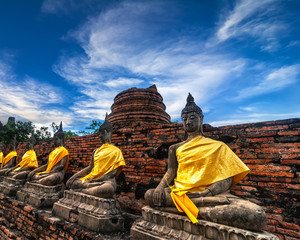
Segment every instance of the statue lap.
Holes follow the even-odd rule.
[[[265,225],[267,218],[265,213],[263,209],[259,206],[246,200],[244,200],[228,193],[224,193],[211,197],[203,197],[197,198],[189,197],[195,204],[199,208],[198,219],[202,219],[213,222],[250,230],[257,231],[261,231]],[[170,188],[165,188],[165,207],[156,207],[153,201],[153,194],[156,189],[149,189],[145,194],[145,199],[148,204],[152,207],[161,211],[170,212],[174,214],[185,214],[179,212],[175,206],[170,194],[171,191]],[[228,203],[220,204],[212,206],[204,201],[209,198],[220,199],[220,202],[227,198]],[[206,206],[207,203],[210,206]]]
[[[113,198],[114,195],[116,190],[116,181],[114,178],[102,182],[84,183],[79,179],[74,180],[70,187],[71,190],[82,192],[86,194],[98,197],[107,198]]]

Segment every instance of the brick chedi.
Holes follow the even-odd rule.
[[[114,102],[111,108],[112,112],[108,117],[110,121],[114,127],[122,127],[139,126],[137,125],[146,126],[151,126],[159,124],[166,124],[170,123],[170,117],[165,111],[166,108],[163,102],[163,97],[159,94],[155,85],[153,85],[148,88],[144,89],[140,88],[131,88],[120,93],[115,97]]]

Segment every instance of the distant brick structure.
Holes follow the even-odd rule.
[[[166,108],[163,102],[163,97],[159,94],[155,85],[152,85],[151,87],[143,89],[141,88],[131,88],[120,93],[115,97],[114,102],[111,108],[112,112],[109,116],[109,119],[113,126],[117,128],[127,126],[146,126],[156,124],[166,124],[170,123],[170,116],[165,112]]]

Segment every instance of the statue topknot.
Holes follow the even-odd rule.
[[[105,130],[108,132],[112,132],[113,128],[111,124],[108,119],[108,114],[106,113],[105,121],[103,123],[99,128],[99,133],[104,131]]]
[[[59,137],[60,138],[64,138],[65,134],[64,136],[64,132],[62,128],[62,120],[60,123],[59,130],[53,135]]]
[[[199,115],[203,117],[203,113],[200,107],[199,107],[195,104],[193,96],[189,93],[187,99],[187,101],[186,105],[183,109],[181,113],[182,116],[185,113],[195,112],[199,114]]]

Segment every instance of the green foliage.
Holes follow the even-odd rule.
[[[99,128],[102,124],[102,122],[101,121],[93,120],[92,121],[92,122],[88,127],[84,128],[92,131],[79,131],[78,133],[81,135],[88,135],[92,134],[97,133],[99,132]]]
[[[35,125],[30,121],[25,122],[19,121],[15,123],[11,121],[7,121],[9,122],[1,128],[0,129],[0,141],[4,141],[4,144],[10,144],[16,134],[17,143],[18,142],[26,142],[33,132],[35,137],[37,141],[41,141],[50,140],[52,139],[52,135],[48,127],[43,126],[38,129],[36,129]],[[71,137],[78,136],[77,134],[69,130],[70,131],[64,131],[65,135],[66,138]],[[58,125],[53,122],[50,126],[53,130],[53,132],[55,132],[59,129],[59,125]]]
[[[87,127],[84,129],[89,129],[93,131],[90,133],[97,133],[99,132],[99,128],[102,124],[102,123],[101,121],[93,120],[92,119],[92,123]]]

